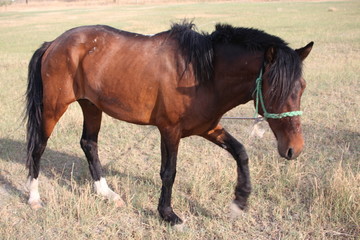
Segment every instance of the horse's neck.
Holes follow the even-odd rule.
[[[253,99],[252,96],[255,85],[255,81],[258,76],[261,67],[263,63],[263,53],[259,52],[255,53],[246,52],[240,49],[236,49],[233,51],[225,47],[218,50],[216,61],[214,68],[214,89],[219,103],[220,111],[224,113],[241,104],[244,104]]]

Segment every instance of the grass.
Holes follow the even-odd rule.
[[[360,4],[356,0],[333,2],[292,2],[238,3],[234,2],[149,4],[141,5],[75,5],[43,7],[38,5],[28,7],[12,5],[0,10],[0,215],[0,239],[246,239],[360,239],[360,125],[359,118],[360,108],[359,61],[360,45]],[[247,121],[223,120],[223,125],[246,146],[250,159],[252,180],[254,189],[250,199],[250,209],[238,219],[231,219],[228,214],[236,177],[235,163],[226,152],[200,138],[190,137],[180,143],[178,172],[174,188],[173,201],[175,210],[186,222],[184,229],[179,231],[166,225],[160,220],[156,209],[161,184],[159,176],[160,160],[159,134],[154,127],[131,125],[105,116],[100,134],[100,154],[109,185],[122,195],[127,205],[119,210],[93,193],[91,179],[85,158],[79,146],[82,122],[80,107],[75,104],[70,107],[55,129],[42,160],[42,169],[40,179],[40,193],[46,204],[45,208],[35,212],[26,205],[27,197],[24,188],[27,172],[24,165],[25,147],[25,126],[21,123],[28,62],[33,52],[44,41],[52,40],[67,29],[83,24],[107,24],[121,29],[149,34],[169,29],[170,23],[185,18],[194,18],[199,30],[212,32],[215,22],[226,22],[237,26],[256,27],[283,38],[294,48],[301,47],[311,41],[316,43],[305,64],[304,75],[307,80],[307,88],[302,100],[302,108],[305,113],[302,118],[306,144],[306,149],[296,162],[283,160],[277,155],[275,140],[266,123],[262,127],[266,129],[264,137],[260,139],[248,137],[253,124]],[[232,110],[228,115],[235,116],[244,115],[251,116],[254,110],[251,103]]]

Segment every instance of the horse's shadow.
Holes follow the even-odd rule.
[[[85,158],[54,150],[48,147],[47,147],[41,160],[41,175],[45,176],[48,179],[57,179],[57,183],[62,187],[64,187],[70,190],[71,188],[71,180],[75,180],[77,185],[81,186],[88,183],[91,178],[88,167],[88,164]],[[26,144],[23,142],[10,139],[4,139],[0,138],[0,158],[9,161],[24,165],[25,169],[25,156]],[[10,193],[18,196],[25,202],[27,201],[28,195],[24,187],[21,187],[12,181],[10,176],[13,175],[7,169],[1,169],[0,174],[0,184]],[[153,179],[142,176],[139,176],[134,174],[130,175],[126,173],[115,170],[107,165],[103,165],[103,173],[108,176],[109,174],[118,176],[121,181],[126,181],[129,179],[135,183],[145,182],[155,187],[160,191],[161,187],[160,183],[153,182]],[[205,208],[195,201],[185,198],[190,207],[190,211],[197,215],[201,214],[207,217],[213,217],[210,211]],[[157,216],[157,212],[151,209],[137,209],[145,216]],[[26,175],[24,175],[24,186],[25,184]]]
[[[59,175],[62,176],[60,181],[58,181],[59,184],[70,189],[71,187],[69,183],[70,178],[74,178],[81,185],[85,183],[85,179],[83,176],[83,171],[74,174],[74,165],[78,169],[87,168],[87,163],[81,158],[47,148],[41,160],[41,169],[42,167],[41,175],[42,175],[49,179],[53,179],[58,178]],[[26,164],[25,155],[26,144],[23,142],[10,139],[6,139],[0,138],[0,158],[6,161],[17,163],[23,165],[25,169]],[[21,188],[9,176],[14,175],[6,169],[1,169],[0,174],[0,184],[9,192],[17,195],[24,199],[28,198],[25,188],[27,169],[23,178],[24,183]]]

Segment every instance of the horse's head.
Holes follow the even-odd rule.
[[[301,77],[301,68],[302,62],[309,54],[313,45],[313,41],[304,47],[294,51],[286,52],[273,48],[269,48],[265,54],[265,70],[262,79],[262,91],[256,91],[264,94],[259,98],[263,98],[263,105],[258,99],[258,109],[259,113],[265,116],[277,140],[279,154],[286,159],[294,159],[302,152],[304,145],[300,117],[301,113],[300,108],[300,100],[305,88],[306,84],[305,80]]]

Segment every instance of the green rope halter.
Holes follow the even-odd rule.
[[[262,74],[263,70],[261,69],[259,76],[256,80],[256,88],[254,93],[254,95],[256,91],[256,109],[255,118],[258,113],[258,106],[259,100],[264,113],[264,118],[267,119],[271,118],[274,119],[280,119],[286,117],[300,116],[304,112],[300,111],[295,111],[280,113],[279,114],[273,113],[268,113],[266,110],[263,98],[262,91]]]

